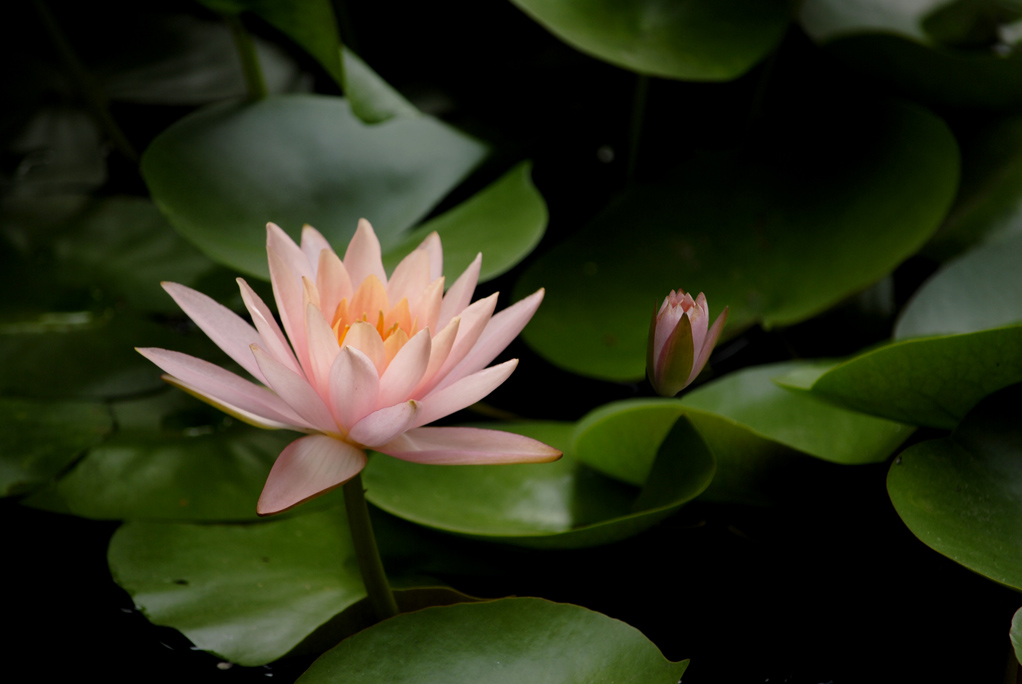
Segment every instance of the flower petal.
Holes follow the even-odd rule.
[[[323,250],[332,251],[329,243],[322,235],[322,234],[310,225],[306,224],[302,230],[300,248],[308,261],[314,278],[318,276],[318,268],[320,261],[320,255]]]
[[[701,348],[693,364],[692,372],[688,381],[690,383],[697,377],[706,364],[712,351],[715,346],[726,323],[729,307],[725,307],[708,332],[704,340]]]
[[[359,473],[367,463],[364,451],[345,442],[322,435],[310,435],[299,439],[287,446],[274,463],[257,504],[257,514],[264,515],[278,513],[339,486]]]
[[[700,293],[695,301],[693,308],[689,311],[689,315],[692,331],[693,347],[697,354],[701,349],[706,336],[709,324],[708,317],[708,309],[704,293]]]
[[[212,341],[235,361],[261,382],[266,382],[251,353],[250,344],[262,344],[263,340],[258,331],[231,310],[221,305],[206,295],[180,284],[165,281],[162,286],[181,308]]]
[[[276,427],[287,425],[305,428],[310,426],[282,400],[264,387],[255,384],[209,362],[179,352],[155,348],[138,348],[137,351],[170,375],[181,384],[187,385],[188,389],[201,398],[238,408],[244,412],[274,423]]]
[[[307,376],[309,373],[309,360],[305,334],[303,278],[311,276],[311,270],[305,256],[289,237],[275,224],[271,223],[267,225],[267,253],[272,287],[280,316],[285,330],[301,367]]]
[[[543,299],[543,288],[493,316],[471,350],[446,377],[438,383],[433,392],[439,391],[487,366],[522,330],[532,317]]]
[[[294,372],[301,374],[300,367],[285,337],[272,313],[263,301],[242,278],[237,278],[242,298],[262,339],[263,344],[267,352]]]
[[[350,277],[353,286],[357,288],[360,283],[371,275],[375,275],[381,283],[387,284],[387,277],[382,262],[381,249],[380,244],[369,222],[364,219],[360,219],[355,233],[347,248],[343,261]]]
[[[420,409],[411,427],[421,426],[448,415],[477,402],[486,396],[507,379],[514,370],[518,363],[516,358],[503,363],[480,371],[464,378],[439,391],[435,391],[420,401]]]
[[[436,336],[432,337],[430,355],[427,367],[418,385],[409,395],[415,397],[422,396],[423,391],[445,362],[451,351],[459,329],[461,318],[456,316]]]
[[[386,354],[383,341],[375,326],[363,321],[355,321],[350,327],[343,341],[343,346],[352,346],[365,354],[373,363],[379,372],[384,366]]]
[[[387,297],[391,303],[396,303],[403,298],[413,305],[421,298],[424,291],[431,281],[429,255],[423,250],[416,249],[404,257],[394,270],[390,278],[387,282]]]
[[[274,421],[249,412],[227,402],[210,396],[201,392],[196,388],[173,376],[165,374],[160,377],[169,384],[182,390],[196,398],[241,421],[258,428],[267,429],[285,429],[300,430],[296,425]]]
[[[679,319],[676,326],[665,340],[650,380],[657,394],[667,397],[673,397],[688,385],[696,352],[693,346],[691,321],[687,313]]]
[[[439,330],[438,324],[440,311],[442,304],[444,284],[444,278],[440,277],[430,283],[417,299],[412,310],[418,329],[428,328],[432,331]]]
[[[423,329],[406,342],[396,354],[380,378],[380,386],[378,402],[380,406],[389,406],[408,399],[424,375],[430,361],[431,343],[430,330]]]
[[[442,276],[443,272],[443,254],[441,240],[437,232],[434,231],[429,234],[417,248],[417,250],[425,251],[429,257],[430,269],[430,274],[428,280],[432,281]]]
[[[329,396],[328,392],[330,373],[335,360],[340,351],[340,347],[331,327],[324,318],[320,310],[311,302],[306,305],[306,331],[312,376],[312,381],[319,395],[325,399]]]
[[[333,433],[337,431],[337,426],[329,409],[313,387],[307,380],[282,365],[257,346],[253,345],[253,353],[270,386],[285,403],[308,424],[315,429],[325,433]]]
[[[339,257],[331,250],[324,250],[320,255],[316,283],[321,299],[321,309],[328,322],[332,323],[339,303],[346,299],[350,300],[354,292],[349,275]]]
[[[387,443],[408,429],[414,419],[419,408],[417,402],[411,400],[402,403],[380,409],[366,416],[352,427],[348,436],[348,440],[370,447]]]
[[[434,389],[468,354],[477,342],[490,321],[496,305],[498,293],[495,293],[486,298],[475,302],[461,312],[459,329],[451,351],[440,369],[434,373],[428,381],[418,389],[415,398],[424,397]]]
[[[559,459],[562,455],[560,451],[531,438],[507,432],[474,428],[438,427],[426,427],[411,430],[375,449],[381,452],[400,459],[421,463],[439,465],[534,463],[550,462]]]
[[[438,321],[440,327],[446,326],[453,317],[460,314],[470,303],[480,274],[482,254],[478,253],[474,260],[465,270],[448,290],[443,300]]]
[[[348,430],[364,417],[376,409],[379,390],[379,376],[375,365],[364,353],[353,347],[347,345],[336,358],[330,373],[330,402],[337,421]]]

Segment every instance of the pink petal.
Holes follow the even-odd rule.
[[[443,256],[441,240],[437,232],[433,230],[416,249],[426,251],[429,257],[430,269],[430,274],[428,280],[432,281],[442,276],[443,272]]]
[[[416,397],[421,396],[425,388],[445,362],[451,351],[459,329],[461,318],[456,316],[436,336],[432,337],[429,360],[425,371],[419,383],[408,396]]]
[[[325,433],[333,433],[337,431],[337,426],[327,406],[306,379],[293,372],[275,360],[260,348],[254,345],[253,352],[260,367],[267,379],[269,385],[283,401],[289,405],[297,415],[313,428]]]
[[[438,465],[537,463],[554,461],[562,456],[560,451],[531,438],[511,433],[476,428],[426,427],[411,430],[375,449],[402,460]]]
[[[237,419],[250,425],[264,429],[285,429],[300,430],[298,426],[288,423],[283,423],[267,419],[263,417],[249,412],[225,401],[211,397],[201,392],[196,388],[173,376],[166,374],[160,376],[169,384],[188,393],[200,400]]]
[[[424,375],[430,360],[431,340],[429,329],[423,329],[410,338],[397,353],[381,377],[378,404],[382,406],[389,406],[408,399]]]
[[[278,513],[337,487],[358,474],[366,465],[366,455],[363,451],[345,442],[322,435],[310,435],[299,439],[287,446],[274,463],[257,504],[257,514],[264,515]]]
[[[506,380],[518,364],[517,358],[481,371],[464,378],[441,390],[432,393],[420,401],[420,409],[412,427],[424,425],[478,402]]]
[[[235,361],[260,381],[266,381],[252,356],[250,346],[254,344],[262,344],[263,340],[257,330],[232,311],[219,304],[209,297],[188,287],[176,283],[164,282],[162,286],[181,308],[211,340]]]
[[[707,363],[709,357],[719,338],[726,323],[729,307],[725,307],[713,324],[706,336],[693,364],[693,369],[688,381],[690,383],[695,379]]]
[[[298,363],[285,337],[272,313],[263,301],[242,278],[237,279],[243,300],[262,339],[263,346],[273,357],[294,372],[301,373]]]
[[[323,237],[321,233],[307,223],[303,228],[301,236],[301,243],[300,248],[310,265],[313,278],[318,277],[318,266],[320,262],[320,255],[323,250],[332,251],[329,242]]]
[[[522,330],[532,317],[543,299],[543,288],[493,316],[471,350],[445,378],[436,385],[434,392],[444,389],[453,383],[487,366]]]
[[[202,398],[237,408],[242,411],[275,424],[274,428],[284,425],[306,428],[310,426],[282,400],[264,387],[252,383],[212,363],[174,351],[155,348],[138,348],[140,353],[194,393]]]
[[[321,299],[321,308],[327,321],[332,324],[337,307],[341,300],[346,299],[351,300],[354,291],[348,273],[340,259],[332,250],[321,251],[316,283]]]
[[[430,392],[468,355],[483,333],[491,319],[498,295],[494,294],[486,298],[475,302],[461,312],[459,330],[451,351],[443,364],[424,385],[417,389],[416,398],[424,396]]]
[[[378,370],[382,368],[386,355],[383,340],[375,326],[363,321],[355,321],[350,327],[343,341],[343,346],[351,346],[362,352],[371,360]]]
[[[438,321],[440,327],[446,326],[453,317],[460,314],[470,303],[480,274],[482,256],[480,252],[473,261],[448,290],[443,300]]]
[[[444,278],[440,277],[429,284],[421,294],[411,311],[413,318],[418,320],[416,324],[420,329],[427,327],[432,331],[439,330],[438,323],[440,310],[442,305],[444,282]]]
[[[368,220],[360,219],[355,234],[348,246],[343,261],[350,277],[352,285],[357,288],[360,283],[370,275],[375,275],[384,285],[388,282],[382,262],[381,249],[380,244]]]
[[[409,401],[380,409],[366,416],[352,427],[347,438],[356,443],[371,447],[389,442],[403,432],[408,429],[416,415],[418,408],[417,401]]]
[[[267,225],[267,249],[272,288],[283,325],[301,367],[305,373],[309,374],[309,360],[306,342],[304,314],[304,292],[303,279],[312,273],[302,251],[273,223]]]
[[[346,428],[350,428],[367,415],[376,409],[379,389],[379,374],[374,364],[365,354],[353,347],[345,346],[337,357],[331,370],[330,379],[330,400],[338,423]]]
[[[709,325],[707,304],[704,293],[700,293],[695,301],[695,303],[689,314],[692,331],[693,347],[697,356],[706,338],[707,330]]]
[[[396,267],[387,284],[387,297],[392,306],[403,298],[407,299],[411,308],[421,299],[423,292],[430,282],[430,269],[429,256],[425,251],[417,249],[408,254]]]
[[[319,309],[310,302],[306,307],[306,332],[310,362],[310,368],[314,385],[320,396],[325,398],[329,396],[328,392],[330,373],[335,360],[340,351],[340,347],[336,336]]]

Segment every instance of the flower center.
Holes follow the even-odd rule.
[[[338,304],[331,321],[331,327],[340,346],[344,345],[353,324],[360,322],[368,323],[374,327],[384,345],[385,355],[383,362],[384,367],[417,330],[417,320],[412,318],[407,298],[402,298],[396,305],[391,306],[384,286],[376,276],[370,275],[360,285],[352,296],[351,300],[344,299]]]

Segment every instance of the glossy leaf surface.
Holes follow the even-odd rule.
[[[512,0],[515,4],[559,38],[580,51],[613,64],[642,74],[686,80],[707,81],[729,80],[740,76],[773,49],[780,41],[788,22],[788,6],[781,0],[680,0],[672,3],[659,0],[601,0],[597,2],[580,2],[576,0]]]
[[[1022,393],[1016,386],[988,398],[971,411],[950,437],[919,443],[909,448],[892,464],[887,481],[888,491],[896,510],[910,530],[930,547],[961,564],[1002,584],[1022,590],[1022,547],[1017,543],[1022,535],[1022,430],[1019,426],[1018,408]]]
[[[142,171],[155,202],[181,234],[217,262],[266,279],[265,224],[272,220],[297,238],[303,224],[313,224],[336,247],[345,245],[353,234],[359,218],[369,218],[385,250],[397,243],[403,232],[420,219],[484,157],[484,145],[429,117],[399,118],[369,127],[357,119],[345,99],[321,96],[270,97],[250,105],[231,104],[211,107],[187,116],[160,134],[143,154]]]
[[[927,241],[954,197],[958,163],[955,142],[942,122],[918,107],[892,103],[861,112],[854,122],[839,115],[826,129],[840,132],[805,148],[770,147],[793,139],[786,134],[741,157],[703,157],[682,168],[669,182],[637,188],[618,199],[588,227],[541,257],[522,275],[517,297],[545,285],[548,296],[524,334],[526,341],[550,361],[572,372],[608,379],[633,380],[643,376],[649,311],[652,300],[673,288],[706,293],[712,319],[726,304],[731,309],[725,335],[732,335],[757,322],[766,327],[791,324],[808,318],[884,276]]]
[[[498,541],[541,547],[580,547],[606,543],[630,536],[659,521],[678,506],[699,494],[708,485],[714,469],[713,457],[694,431],[680,433],[677,440],[685,445],[673,449],[662,465],[686,474],[671,481],[671,490],[641,501],[641,491],[605,477],[577,461],[571,449],[572,423],[536,423],[486,425],[486,427],[528,435],[564,451],[564,456],[554,463],[492,466],[434,466],[411,463],[380,455],[373,456],[363,475],[368,499],[383,510],[407,520],[446,531]]]
[[[625,682],[649,684],[677,684],[689,662],[671,663],[637,630],[624,623],[574,605],[553,603],[536,598],[516,598],[435,608],[402,615],[364,631],[325,654],[298,680],[300,684],[326,684],[356,673],[364,684],[486,684],[502,682],[528,682],[538,684],[607,684]]]

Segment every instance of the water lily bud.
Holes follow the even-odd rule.
[[[672,290],[651,319],[647,349],[647,375],[655,391],[662,396],[674,396],[694,380],[705,365],[718,339],[726,321],[728,310],[727,306],[709,329],[707,304],[704,294],[700,293],[695,300],[685,292]]]

